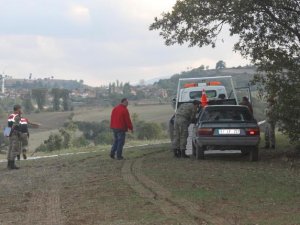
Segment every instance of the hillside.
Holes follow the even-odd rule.
[[[176,74],[167,79],[160,79],[159,81],[155,82],[155,85],[159,86],[161,88],[167,89],[171,95],[175,95],[176,93],[179,78],[187,78],[202,77],[223,76],[227,76],[231,75],[235,84],[236,87],[243,87],[248,86],[249,82],[253,79],[254,75],[256,72],[255,67],[242,67],[240,68],[228,68],[216,70],[215,69],[211,70],[204,70],[200,68],[193,69],[189,71],[185,71],[180,73],[181,74]],[[228,87],[229,84],[225,82],[224,85]],[[251,88],[255,89],[255,86]]]

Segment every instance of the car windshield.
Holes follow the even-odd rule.
[[[208,108],[204,111],[202,116],[201,117],[201,121],[218,121],[222,122],[229,121],[253,121],[254,119],[253,117],[247,108],[243,107],[238,108],[226,107],[220,107],[216,108]]]
[[[202,91],[191,91],[190,94],[190,99],[194,99],[198,100],[200,99],[202,95]],[[208,98],[211,98],[216,97],[217,93],[215,90],[206,90],[205,92]]]

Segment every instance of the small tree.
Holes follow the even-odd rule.
[[[53,88],[51,91],[51,94],[53,98],[52,104],[53,102],[53,110],[55,111],[59,111],[60,107],[61,90],[62,89],[57,88]]]
[[[35,100],[36,100],[38,107],[39,110],[42,111],[46,103],[46,98],[48,90],[44,88],[40,88],[36,89],[32,89],[32,95]]]
[[[34,109],[34,107],[31,100],[30,96],[26,96],[26,97],[23,101],[24,112],[28,113],[29,115]]]
[[[216,68],[217,70],[226,68],[226,63],[222,60],[218,61],[216,64]]]
[[[62,89],[61,91],[61,95],[63,100],[63,107],[64,111],[68,111],[70,108],[70,95],[69,97],[70,91],[66,89]]]

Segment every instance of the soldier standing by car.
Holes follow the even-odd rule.
[[[242,99],[242,102],[239,103],[239,105],[243,105],[247,106],[252,115],[253,115],[253,108],[251,103],[250,103],[248,98],[244,96]]]
[[[193,102],[183,103],[179,106],[176,112],[175,116],[174,131],[175,129],[174,135],[173,146],[174,156],[176,157],[180,157],[180,156],[185,158],[188,157],[185,152],[187,143],[188,132],[188,128],[190,124],[194,121],[200,101],[194,100]]]
[[[267,149],[271,147],[273,149],[275,149],[275,129],[276,121],[273,115],[275,100],[273,99],[269,99],[268,102],[268,106],[266,110],[265,111],[266,118],[265,131],[265,148]]]
[[[20,154],[20,127],[21,113],[21,106],[19,105],[14,105],[13,110],[14,112],[8,116],[8,127],[12,129],[11,130],[9,136],[9,148],[7,156],[8,163],[7,166],[8,169],[18,169],[20,168],[15,165],[15,160],[16,156]]]

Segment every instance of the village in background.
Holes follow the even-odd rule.
[[[216,65],[216,69],[209,70],[202,65],[198,68],[176,74],[166,79],[159,79],[155,82],[149,82],[141,79],[138,83],[134,84],[120,82],[119,80],[113,81],[107,85],[99,87],[92,87],[85,84],[83,80],[64,80],[58,79],[53,76],[46,78],[33,78],[32,74],[23,79],[16,79],[7,75],[0,75],[1,88],[0,99],[0,117],[6,117],[7,113],[11,111],[14,104],[21,104],[25,113],[39,112],[46,111],[50,112],[55,111],[72,111],[75,107],[96,106],[113,106],[119,103],[121,98],[125,97],[135,104],[171,104],[171,100],[176,94],[178,78],[200,77],[229,75],[233,76],[234,81],[237,87],[241,87],[248,86],[252,79],[255,73],[255,67],[251,66],[232,68],[226,68],[225,62],[219,61]],[[252,87],[253,91],[255,91],[255,87]]]

